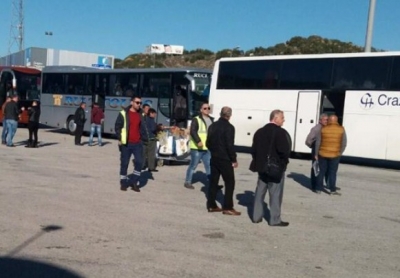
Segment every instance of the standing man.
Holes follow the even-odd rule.
[[[330,195],[342,195],[337,191],[336,184],[336,180],[339,163],[342,155],[346,147],[347,143],[347,139],[345,129],[339,125],[337,115],[331,115],[328,119],[328,124],[321,129],[321,133],[317,136],[316,145],[316,152],[315,159],[319,161],[320,172],[317,178],[317,193],[321,192],[323,184],[323,178],[327,172],[328,175],[328,185],[330,188]]]
[[[79,107],[77,109],[74,116],[74,121],[76,125],[75,136],[75,145],[78,146],[82,146],[81,139],[83,133],[84,125],[86,121],[85,108],[86,110],[86,104],[85,102],[81,102]]]
[[[208,103],[203,103],[200,108],[200,112],[199,116],[194,117],[191,124],[190,129],[190,141],[189,143],[191,159],[189,166],[187,170],[184,186],[189,189],[194,189],[194,186],[192,184],[192,178],[195,170],[200,161],[203,161],[204,166],[208,180],[210,180],[210,153],[206,145],[207,133],[209,128],[213,122],[213,118],[209,117],[210,111],[210,107]]]
[[[120,170],[120,189],[125,192],[130,185],[135,192],[141,192],[137,184],[139,181],[142,168],[142,162],[143,160],[142,155],[143,149],[140,132],[141,126],[141,119],[142,119],[140,111],[141,99],[140,97],[135,96],[131,98],[131,105],[119,113],[115,123],[115,131],[119,141],[121,159]],[[134,168],[132,181],[129,180],[127,173],[130,159],[133,154],[134,158]]]
[[[233,196],[235,184],[234,168],[238,168],[237,157],[234,147],[235,129],[233,125],[229,123],[229,121],[232,115],[232,109],[229,107],[223,107],[221,111],[219,120],[212,124],[209,129],[206,144],[211,153],[211,172],[210,185],[208,191],[208,195],[207,208],[208,212],[218,212],[223,211],[223,214],[238,216],[242,214],[234,209],[233,200]],[[219,208],[216,203],[216,198],[220,176],[223,178],[225,185],[225,192],[223,208]]]
[[[32,106],[28,108],[28,112],[29,120],[28,124],[29,136],[27,148],[37,148],[38,146],[38,132],[39,126],[40,112],[41,114],[40,108],[37,101],[36,100],[32,102]]]
[[[98,103],[94,103],[93,106],[91,113],[91,130],[89,140],[89,146],[92,146],[93,142],[94,133],[96,132],[98,137],[98,146],[102,147],[102,139],[101,135],[102,131],[102,124],[104,120],[104,114],[103,110],[99,107]]]
[[[258,180],[255,195],[252,219],[255,224],[261,222],[264,214],[264,201],[267,190],[269,192],[269,199],[270,213],[269,226],[279,226],[284,227],[290,224],[281,220],[281,208],[283,195],[285,171],[288,163],[291,149],[291,140],[289,134],[282,127],[285,120],[283,111],[279,110],[273,110],[270,115],[270,123],[259,129],[254,135],[251,151],[253,159],[250,166],[250,170],[254,172],[258,172]],[[279,177],[272,177],[265,173],[264,171],[268,156],[275,160],[277,164],[281,166],[282,175]]]
[[[150,105],[146,103],[142,105],[141,113],[142,117],[146,117],[148,114],[150,107]]]
[[[11,101],[11,97],[9,96],[7,96],[5,101],[2,106],[2,113],[3,118],[2,123],[3,127],[2,132],[2,145],[6,145],[7,131],[7,126],[5,116],[5,106]]]
[[[9,147],[16,147],[13,143],[13,139],[17,130],[19,118],[20,114],[26,109],[23,106],[20,110],[18,107],[18,95],[14,95],[10,98],[12,99],[6,105],[4,109],[4,117],[7,127],[7,132],[6,145]]]
[[[156,135],[159,128],[156,123],[155,120],[157,113],[155,109],[151,108],[148,111],[148,115],[143,118],[144,120],[141,125],[141,137],[143,144],[144,153],[143,157],[144,162],[143,169],[148,168],[148,172],[159,172],[156,169],[156,154],[157,140]]]
[[[311,148],[312,154],[311,152],[312,157],[311,176],[311,188],[313,192],[316,192],[317,180],[313,169],[313,165],[315,161],[316,152],[315,149],[315,145],[317,137],[321,132],[322,128],[327,125],[328,121],[328,115],[324,113],[320,115],[318,124],[310,130],[310,132],[307,137],[306,140],[305,144],[310,148]]]

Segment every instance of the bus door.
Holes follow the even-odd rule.
[[[96,102],[99,106],[100,108],[105,109],[105,104],[107,92],[109,91],[109,75],[107,74],[96,74],[94,75],[90,74],[87,79],[88,81],[88,89],[89,93],[91,96],[91,101],[90,106],[92,106],[92,104]]]
[[[296,117],[295,133],[294,144],[293,148],[295,152],[304,153],[310,152],[309,147],[305,145],[306,138],[310,131],[318,122],[318,113],[320,103],[320,99],[321,91],[300,91],[298,94],[297,110]]]

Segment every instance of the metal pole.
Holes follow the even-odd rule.
[[[370,0],[369,12],[368,19],[367,29],[365,47],[365,52],[371,52],[371,48],[373,31],[374,16],[375,12],[376,0]]]

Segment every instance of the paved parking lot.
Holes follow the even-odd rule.
[[[292,159],[288,167],[282,211],[282,219],[291,223],[288,228],[268,227],[265,221],[259,224],[252,224],[248,216],[257,177],[247,169],[251,160],[249,154],[239,154],[239,167],[236,172],[235,208],[243,213],[238,217],[206,213],[203,166],[199,166],[195,178],[195,191],[182,187],[187,165],[171,165],[160,168],[158,173],[143,173],[141,193],[119,191],[119,155],[116,140],[107,139],[104,147],[73,146],[73,136],[43,128],[39,133],[42,148],[26,149],[21,145],[14,148],[0,147],[1,160],[0,193],[0,277],[9,277],[14,266],[18,272],[25,266],[34,267],[43,274],[18,277],[55,277],[54,269],[76,274],[62,277],[400,277],[400,175],[398,171],[342,164],[339,169],[338,185],[342,188],[342,196],[315,195],[308,188],[309,161]],[[15,142],[23,143],[27,136],[27,129],[19,128]]]

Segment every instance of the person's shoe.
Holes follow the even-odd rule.
[[[158,172],[158,170],[156,169],[150,170],[149,168],[148,172]]]
[[[191,189],[195,189],[193,185],[189,183],[185,182],[184,185],[185,188]]]
[[[29,144],[24,147],[26,148],[32,148],[34,147],[30,144]]]
[[[2,141],[1,145],[2,143],[2,145],[6,145],[6,141]]]
[[[94,145],[91,143],[89,143],[88,146],[91,147]]]
[[[81,143],[77,143],[79,144],[75,144],[75,146],[83,146],[83,144]]]
[[[321,190],[314,190],[313,192],[317,194],[321,194]]]
[[[280,223],[271,225],[269,226],[276,227],[285,227],[289,226],[289,222],[287,222],[281,221]]]
[[[241,215],[241,212],[239,212],[234,209],[229,209],[231,210],[223,210],[222,214],[223,213],[225,215],[237,216]]]
[[[330,192],[330,195],[337,196],[341,196],[342,194],[336,191],[332,191],[334,192]]]
[[[222,185],[218,185],[217,187],[217,191],[221,191],[220,190],[222,191],[223,187]]]
[[[17,147],[13,144],[11,145],[7,145],[7,147]]]
[[[221,208],[217,206],[215,207],[210,208],[212,207],[208,208],[207,207],[207,211],[211,213],[212,212],[222,212],[223,211],[222,208]]]
[[[127,191],[128,186],[129,188],[128,181],[129,180],[122,179],[120,181],[120,190],[123,191]]]
[[[342,189],[340,187],[336,187],[337,192],[338,191]]]
[[[136,185],[131,185],[131,189],[136,192],[140,192],[140,188]]]
[[[99,142],[98,146],[101,147],[104,145],[100,143]]]

